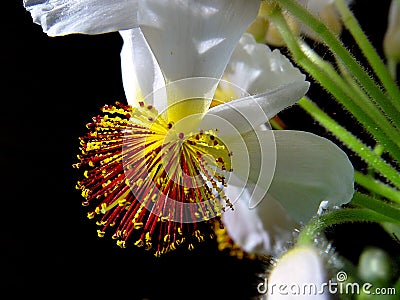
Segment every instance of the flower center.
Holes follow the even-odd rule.
[[[85,178],[78,182],[77,188],[81,190],[85,200],[82,205],[94,205],[95,209],[88,214],[88,218],[101,217],[97,224],[103,227],[97,231],[103,237],[108,227],[116,226],[113,237],[121,247],[125,247],[127,240],[137,235],[136,246],[144,246],[148,249],[153,248],[153,244],[157,244],[156,251],[158,255],[172,249],[187,240],[189,249],[193,247],[191,240],[202,241],[205,236],[200,230],[201,224],[221,215],[226,206],[233,207],[222,190],[226,184],[226,177],[231,170],[231,154],[223,142],[217,137],[218,131],[214,130],[184,133],[176,130],[173,123],[168,123],[153,107],[141,102],[137,108],[121,105],[103,107],[104,115],[96,117],[87,127],[92,130],[88,135],[81,138],[82,155],[78,156],[80,162],[74,167],[85,168]]]

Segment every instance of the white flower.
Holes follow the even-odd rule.
[[[118,211],[127,205],[129,220],[117,228],[115,236],[123,247],[132,233],[128,228],[144,230],[137,244],[151,246],[155,242],[151,236],[160,220],[169,224],[164,235],[158,235],[159,243],[158,252],[164,252],[181,243],[181,234],[193,223],[210,219],[221,212],[214,198],[216,194],[235,210],[223,213],[223,222],[231,236],[245,251],[262,254],[281,251],[294,228],[317,213],[321,203],[336,206],[350,201],[353,193],[353,169],[345,153],[328,140],[309,133],[297,131],[273,131],[265,127],[268,119],[293,104],[307,92],[309,85],[304,75],[277,51],[272,51],[265,45],[257,44],[250,35],[241,36],[257,15],[260,0],[221,0],[185,1],[177,0],[107,1],[27,1],[26,7],[49,35],[60,35],[74,33],[96,34],[119,30],[124,42],[121,53],[122,77],[128,103],[135,108],[128,113],[131,119],[125,123],[119,118],[99,119],[95,125],[106,127],[115,122],[126,135],[122,147],[126,150],[121,157],[113,152],[107,157],[118,157],[124,164],[126,179],[111,178],[109,174],[95,169],[95,175],[79,185],[86,200],[83,204],[100,201],[92,215],[105,214],[100,223],[106,228],[124,217]],[[98,161],[97,147],[109,148],[108,143],[96,140],[98,132],[94,132],[86,145],[82,163],[93,164],[93,156]],[[209,108],[216,92],[230,90],[236,99],[229,102],[224,99],[213,99],[225,103]],[[105,182],[118,182],[113,200],[109,194],[109,185],[93,185],[93,178],[103,178]],[[130,197],[126,190],[125,181],[134,195],[138,206],[122,197]],[[112,113],[120,113],[121,109],[108,108]],[[204,237],[195,232],[194,237],[200,240]],[[150,216],[142,213],[144,207],[150,212]],[[91,194],[104,195],[100,200]],[[108,138],[115,138],[114,129]],[[119,135],[115,143],[122,143]]]
[[[268,300],[289,299],[310,299],[321,300],[330,299],[329,290],[327,286],[328,280],[328,273],[325,266],[326,262],[317,249],[311,246],[300,246],[292,249],[279,258],[276,265],[272,270],[269,276],[265,287],[259,285],[259,289],[266,292]]]
[[[317,213],[321,204],[330,207],[339,206],[350,201],[353,193],[353,168],[345,153],[330,141],[310,133],[297,131],[264,131],[260,126],[279,112],[295,103],[307,91],[308,85],[304,76],[277,50],[271,51],[266,45],[258,44],[251,35],[244,33],[232,55],[217,91],[221,102],[227,101],[220,97],[225,93],[235,100],[214,107],[208,110],[199,125],[202,129],[211,128],[220,128],[219,137],[233,148],[233,153],[239,153],[244,144],[230,140],[231,133],[228,129],[225,135],[221,127],[221,120],[209,117],[217,116],[232,125],[239,132],[240,136],[233,134],[234,138],[243,138],[250,160],[236,161],[231,182],[225,192],[230,200],[240,199],[234,204],[234,211],[228,211],[223,214],[223,221],[228,233],[235,242],[247,252],[261,254],[277,254],[284,250],[288,241],[292,238],[293,231]],[[125,62],[132,61],[122,65],[134,69],[135,64],[129,53],[135,53],[135,46],[131,50],[124,52],[122,56]],[[125,78],[133,78],[132,74],[125,73]],[[149,80],[142,79],[146,82],[151,82],[152,74]],[[129,42],[124,45],[138,45]],[[244,97],[247,92],[252,97]],[[275,165],[275,173],[270,172]],[[241,171],[251,173],[243,175]]]

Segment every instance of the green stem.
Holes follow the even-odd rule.
[[[305,24],[312,30],[321,37],[321,38],[329,48],[343,63],[353,74],[355,78],[359,81],[361,86],[363,86],[373,101],[381,106],[385,113],[389,115],[396,126],[400,129],[400,115],[393,106],[386,95],[382,91],[354,57],[350,53],[330,30],[317,18],[295,0],[280,0],[275,2],[283,7]]]
[[[349,72],[347,68],[345,68],[341,62],[341,61],[337,60],[337,64],[341,73],[342,77],[346,79],[346,80],[352,88],[361,101],[365,103],[368,103],[368,96],[363,92],[362,87],[360,87],[358,83],[354,78]],[[379,144],[375,144],[374,151],[377,155],[381,156],[384,152],[385,150],[383,146]],[[368,173],[372,176],[374,176],[375,170],[369,166]],[[393,138],[398,139],[396,136]]]
[[[337,85],[341,87],[346,94],[352,99],[353,105],[350,106],[338,99],[340,103],[357,117],[356,110],[359,109],[369,115],[372,120],[379,124],[381,129],[385,132],[387,136],[394,137],[399,135],[400,133],[395,130],[390,123],[370,101],[369,97],[364,92],[359,85],[350,74],[348,70],[344,67],[340,60],[336,61],[341,71],[342,76],[336,71],[330,63],[324,60],[313,50],[305,43],[301,41],[297,41],[300,43],[300,47],[303,52],[309,59],[329,76]],[[397,146],[400,146],[400,140]]]
[[[343,83],[343,81],[341,77],[330,62],[327,61],[320,57],[307,43],[300,39],[298,39],[297,42],[300,48],[299,48],[302,52],[311,62],[317,66],[322,70],[325,70],[326,74],[331,77],[331,79],[335,81],[338,85]],[[297,52],[300,51],[295,49],[299,47],[294,44],[295,41],[291,40],[288,36],[286,39],[288,46],[289,50],[293,49],[294,50],[291,52]],[[300,52],[295,54],[297,54],[297,56],[301,56]]]
[[[357,103],[368,103],[371,110],[375,110],[376,112],[380,114],[379,110],[378,110],[371,103],[368,95],[366,95],[362,87],[360,86],[358,81],[356,81],[354,77],[338,58],[336,56],[336,62],[341,75],[351,87],[361,100]],[[381,115],[380,118],[382,117]]]
[[[374,148],[373,147],[373,152],[377,155],[381,157],[384,152],[384,146],[383,148],[380,144],[376,144]],[[369,165],[367,168],[367,173],[370,179],[372,179],[372,181],[376,181],[374,179],[376,175],[376,171],[373,167]],[[377,193],[371,190],[374,189],[374,185],[372,182],[367,185],[371,184],[371,185],[369,189],[371,192],[371,196],[373,196],[377,198],[381,198],[382,195],[379,195],[379,192]],[[387,186],[383,184],[384,183],[381,183],[385,186]]]
[[[365,175],[360,172],[356,171],[355,174],[355,180],[357,184],[370,191],[386,198],[390,200],[399,204],[400,204],[400,191],[397,190],[381,182],[374,179],[369,176]]]
[[[269,17],[273,20],[285,41],[295,60],[301,66],[317,81],[335,97],[346,109],[352,113],[368,132],[378,140],[396,160],[400,161],[400,133],[392,126],[372,103],[363,101],[363,97],[356,96],[352,98],[354,92],[340,76],[331,77],[326,74],[326,70],[332,73],[330,68],[324,69],[320,69],[318,65],[312,62],[302,50],[298,43],[298,39],[294,37],[278,6]]]
[[[345,26],[350,32],[357,43],[362,52],[367,59],[372,68],[387,91],[392,101],[393,107],[400,113],[400,102],[398,102],[400,98],[400,91],[396,83],[393,79],[390,73],[363,31],[354,15],[350,10],[348,6],[344,0],[335,0],[336,6],[339,12],[342,17],[343,22]]]
[[[297,239],[297,244],[304,245],[309,245],[313,243],[315,237],[321,232],[332,226],[345,223],[352,222],[389,222],[393,223],[393,219],[382,215],[375,212],[369,209],[363,208],[344,208],[335,210],[322,215],[314,219],[310,222],[301,230],[299,235]]]
[[[381,156],[384,152],[385,151],[384,147],[378,144],[374,147],[374,151],[377,155]]]
[[[315,120],[332,133],[351,150],[357,154],[362,159],[371,166],[375,168],[378,172],[393,183],[396,187],[400,189],[400,177],[398,172],[381,157],[378,155],[343,127],[330,117],[304,96],[298,103],[298,105],[311,115]]]
[[[350,203],[351,204],[362,207],[372,210],[377,213],[388,218],[392,219],[392,223],[400,224],[400,210],[398,206],[372,197],[368,195],[359,192],[355,192],[354,196]]]
[[[376,144],[373,149],[374,153],[379,156],[382,156],[385,150],[383,146],[379,144]],[[373,176],[374,174],[374,172],[373,168],[369,168],[369,170],[368,170],[370,175]]]
[[[376,144],[374,148],[373,147],[373,151],[376,155],[381,156],[383,155],[384,149],[380,144]],[[376,171],[373,167],[369,166],[368,165],[367,171],[370,178],[374,178],[375,176]]]
[[[369,102],[369,97],[364,92],[349,74],[348,70],[344,68],[344,67],[340,61],[337,62],[341,75],[335,69],[332,64],[322,58],[302,40],[298,40],[300,47],[303,52],[309,59],[313,63],[326,73],[337,85],[343,88],[343,89],[350,98],[355,99],[359,99],[365,102]],[[364,105],[360,109],[364,110]],[[382,116],[377,117],[382,119]],[[371,108],[374,110],[376,108]],[[343,80],[346,79],[347,81]]]

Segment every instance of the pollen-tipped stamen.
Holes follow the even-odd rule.
[[[81,204],[95,208],[87,214],[89,218],[97,217],[99,226],[98,235],[103,237],[110,227],[115,227],[113,236],[119,246],[125,247],[128,240],[134,240],[135,245],[155,250],[155,254],[159,255],[173,249],[186,242],[189,249],[193,247],[193,242],[200,242],[213,233],[210,219],[220,216],[224,209],[223,201],[228,207],[232,205],[222,191],[226,183],[225,172],[231,170],[230,158],[231,154],[221,140],[216,137],[216,131],[201,131],[193,133],[174,132],[174,126],[157,113],[154,107],[139,101],[138,107],[134,108],[119,103],[115,106],[104,106],[102,110],[104,115],[95,117],[87,126],[91,131],[80,139],[82,154],[78,155],[79,162],[73,166],[84,170],[84,178],[76,184],[85,200]]]

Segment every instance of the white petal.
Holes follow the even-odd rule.
[[[167,83],[184,78],[197,77],[210,77],[220,79],[231,54],[241,36],[257,15],[260,4],[260,0],[222,0],[216,1],[212,0],[192,1],[168,0],[147,0],[140,3],[139,13],[141,28],[159,64]],[[203,94],[211,94],[216,86],[207,87]]]
[[[330,299],[329,292],[327,285],[327,271],[324,265],[325,263],[318,250],[312,247],[298,247],[290,250],[279,259],[277,265],[272,271],[267,282],[267,299],[270,300],[302,299],[307,300],[311,299],[318,300],[326,300]]]
[[[272,130],[255,130],[242,135],[230,136],[229,137],[221,136],[221,138],[233,154],[231,158],[232,162],[233,174],[245,183],[256,186],[247,189],[251,192],[247,202],[248,207],[252,208],[258,205],[265,196],[274,176],[277,156],[274,135]],[[228,185],[231,183],[228,179]]]
[[[239,132],[244,133],[252,130],[265,123],[279,112],[292,105],[305,95],[309,87],[309,82],[303,80],[300,80],[281,85],[273,90],[270,90],[264,93],[235,100],[222,104],[216,106],[210,109],[206,112],[206,116],[208,115],[217,116],[226,120],[234,126]],[[207,123],[209,126],[214,127],[215,125]]]
[[[75,33],[94,34],[129,29],[133,28],[137,26],[137,20],[138,0],[24,0],[24,6],[31,14],[34,22],[42,26],[44,32],[51,36],[63,35]]]
[[[283,85],[289,85],[293,82],[300,82],[305,81],[306,77],[298,68],[294,67],[287,57],[281,54],[279,50],[271,51],[268,45],[257,43],[252,35],[245,33],[241,38],[233,53],[224,73],[224,79],[244,90],[251,95],[262,94],[275,89]],[[237,98],[243,97],[238,93]],[[222,90],[225,86],[221,85]],[[286,104],[282,109],[288,106]]]
[[[332,142],[326,139],[310,133],[298,131],[279,130],[274,132],[277,152],[277,157],[276,168],[273,180],[269,188],[268,193],[278,200],[286,210],[295,219],[300,222],[307,222],[311,217],[317,213],[320,205],[322,204],[326,207],[330,207],[339,206],[350,201],[354,192],[354,172],[353,167],[346,154],[337,146]]]
[[[134,29],[120,32],[124,42],[121,52],[121,64],[123,84],[128,104],[136,106],[138,101],[145,99],[147,103],[155,106],[160,112],[165,109],[166,105],[165,96],[161,96],[159,92],[162,87],[164,87],[164,79],[157,63],[139,27]]]
[[[245,252],[265,255],[278,255],[288,247],[293,237],[292,233],[299,225],[289,216],[278,202],[271,195],[266,195],[263,201],[254,209],[249,208],[248,203],[254,186],[248,184],[246,190],[229,184],[227,190],[227,195],[231,201],[235,201],[233,211],[229,210],[223,214],[222,220],[227,232],[234,242],[238,244]]]

